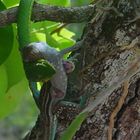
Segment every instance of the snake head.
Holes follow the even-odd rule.
[[[23,61],[27,62],[31,62],[36,61],[42,59],[43,59],[43,55],[39,47],[40,46],[35,45],[34,43],[30,43],[30,44],[23,48],[22,48],[21,52],[23,60]]]
[[[31,43],[25,47],[21,49],[21,52],[23,60],[24,67],[27,78],[31,81],[37,82],[40,81],[48,81],[56,72],[56,71],[53,65],[48,61],[44,58],[44,53],[46,49],[46,46],[42,43],[44,42],[35,42]]]

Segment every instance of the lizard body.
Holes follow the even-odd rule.
[[[63,61],[64,61],[61,56],[59,51],[51,47],[46,43],[42,42],[35,42],[30,44],[22,50],[23,55],[23,59],[27,62],[32,61],[34,61],[38,59],[43,59],[51,63],[54,67],[56,71],[56,73],[52,76],[51,80],[50,78],[52,88],[50,90],[52,98],[58,99],[60,100],[61,98],[62,100],[65,95],[67,87],[67,76],[64,68]],[[30,55],[33,54],[35,55]]]

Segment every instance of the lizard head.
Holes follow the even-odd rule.
[[[64,68],[66,73],[68,74],[72,72],[73,72],[73,71],[75,68],[75,66],[73,62],[68,60],[64,60],[63,63]]]

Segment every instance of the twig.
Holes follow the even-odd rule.
[[[80,23],[86,21],[88,21],[89,18],[93,13],[95,9],[95,5],[91,5],[78,7],[64,7],[54,6],[46,5],[35,3],[33,8],[32,17],[32,21],[36,22],[41,21],[48,20],[57,22],[70,23]],[[0,27],[2,27],[16,22],[17,15],[18,9],[18,7],[14,7],[7,10],[1,11],[0,14]]]
[[[57,33],[59,35],[61,31],[64,27],[68,25],[68,23],[62,23],[58,28],[54,30],[50,33],[51,35],[55,33]]]

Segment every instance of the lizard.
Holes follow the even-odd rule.
[[[66,85],[62,85],[66,83],[67,83],[67,77],[65,73],[65,71],[63,67],[63,61],[66,68],[67,66],[67,64],[72,64],[71,66],[73,66],[73,64],[66,61],[65,63],[62,59],[63,55],[80,46],[76,45],[76,46],[66,49],[65,49],[60,52],[51,47],[47,44],[42,42],[37,42],[31,43],[30,38],[30,30],[31,14],[32,8],[35,1],[36,0],[21,0],[19,5],[18,14],[17,26],[18,32],[18,37],[20,48],[21,54],[24,62],[25,62],[24,66],[26,66],[27,64],[26,70],[26,74],[28,79],[28,75],[32,74],[33,72],[34,71],[30,72],[31,69],[32,71],[32,66],[30,70],[29,67],[32,63],[30,63],[27,65],[28,63],[26,62],[31,62],[35,62],[35,64],[33,63],[33,66],[36,67],[36,62],[43,58],[42,62],[46,64],[42,69],[46,72],[45,67],[48,66],[50,66],[51,70],[54,70],[51,75],[52,76],[55,72],[54,68],[57,71],[55,75],[52,79],[51,82],[54,89],[53,91],[51,88],[52,94],[52,96],[57,96],[54,91],[60,92],[60,90],[62,95],[59,96],[64,96],[64,95],[66,91]],[[46,77],[44,75],[48,73],[46,73],[41,77],[41,78],[39,77],[34,78],[34,76],[38,76],[37,72],[31,77],[29,77],[29,79],[33,78],[33,80],[37,81],[46,80]],[[59,86],[57,80],[59,80],[60,79],[56,78],[58,75],[59,77],[62,81]],[[38,67],[39,63],[41,67],[42,66],[39,61],[37,64]],[[40,79],[43,77],[44,78],[45,77],[45,79]],[[29,74],[27,73],[28,71],[29,70]],[[47,60],[47,61],[43,61],[43,60]],[[52,65],[49,64],[51,63]]]
[[[69,52],[70,48],[68,48],[68,52],[65,50],[60,51],[60,52],[55,49],[51,47],[46,43],[42,42],[35,42],[31,43],[24,48],[22,50],[22,56],[24,61],[28,63],[29,62],[35,61],[41,59],[43,59],[47,61],[53,66],[56,71],[56,73],[52,76],[51,80],[50,78],[52,88],[49,90],[51,90],[51,94],[52,98],[57,98],[63,99],[63,98],[65,95],[67,87],[67,74],[72,72],[74,69],[74,65],[72,61],[67,60],[63,60],[63,56],[64,54]],[[47,82],[48,79],[45,80],[43,79],[44,82]],[[33,54],[35,55],[32,55]]]

